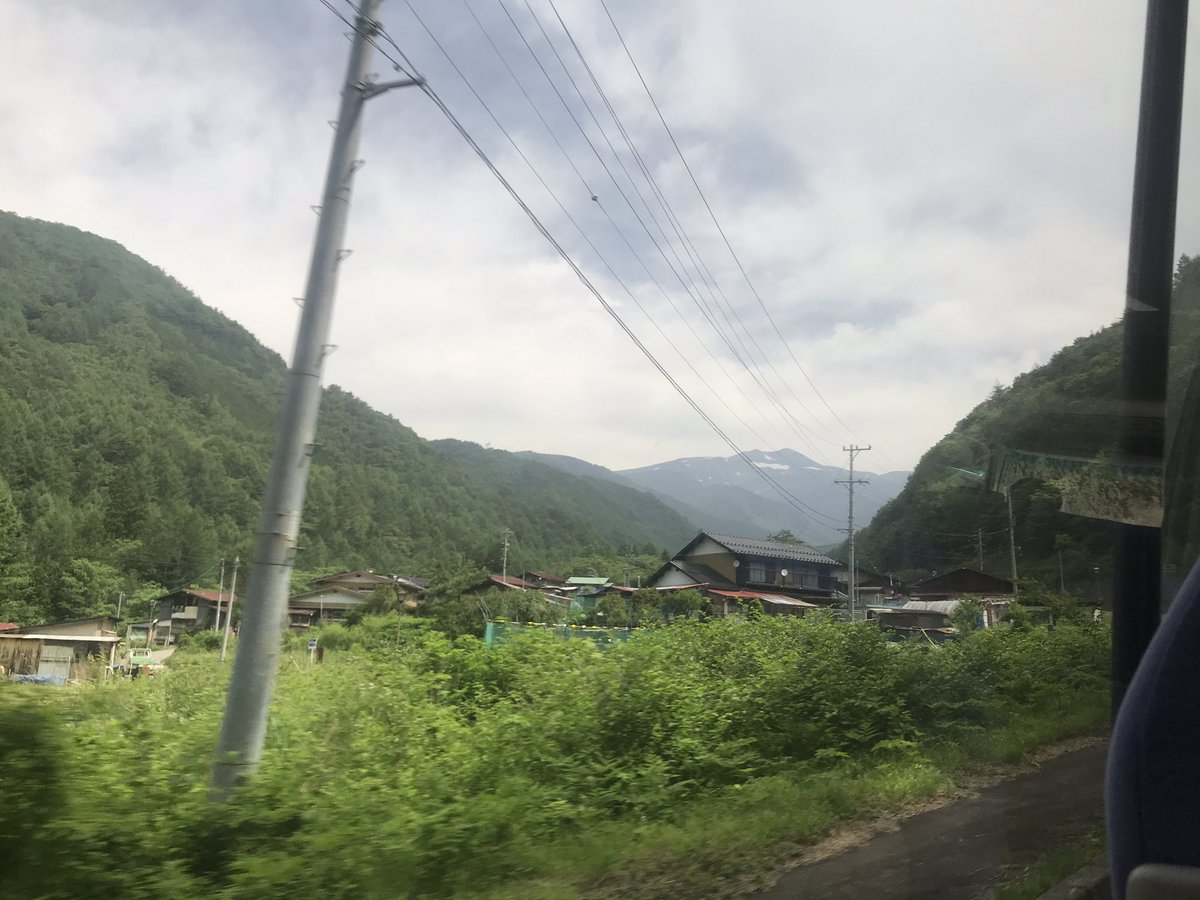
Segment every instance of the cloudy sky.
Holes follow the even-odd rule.
[[[1118,316],[1122,307],[1143,24],[1142,4],[1121,0],[862,0],[856,3],[609,0],[609,8],[742,266],[729,253],[597,0],[555,0],[580,54],[545,0],[385,0],[380,18],[399,45],[645,345],[741,448],[792,447],[825,462],[843,462],[842,443],[872,443],[858,464],[874,472],[908,467],[991,389]],[[0,0],[3,208],[107,235],[166,270],[285,357],[290,354],[322,180],[347,47],[344,25],[318,1]],[[337,307],[327,377],[430,438],[457,437],[501,448],[571,454],[618,469],[689,455],[728,455],[728,448],[654,369],[536,230],[426,96],[406,89],[370,101]],[[1200,253],[1200,116],[1186,114],[1178,249]],[[580,60],[585,59],[655,183],[647,182]],[[381,57],[380,78],[395,77]]]

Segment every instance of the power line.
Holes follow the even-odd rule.
[[[822,424],[778,371],[719,284],[679,220],[633,142],[594,72],[552,0],[547,0],[565,34],[617,128],[651,188],[677,236],[698,270],[703,270],[701,280],[708,289],[713,301],[748,358],[753,356],[728,316],[730,312],[762,360],[796,402],[817,424]],[[575,89],[618,162],[666,240],[666,235],[641,191],[608,138],[607,133],[583,96],[568,68],[561,58],[530,5],[528,0],[524,1]],[[792,428],[802,440],[809,441],[805,433],[810,430],[787,409],[772,386],[760,382],[760,386],[781,412],[792,424]],[[814,433],[813,437],[837,444],[841,441]],[[739,357],[739,361],[753,375],[749,365]],[[808,442],[814,453],[820,455],[820,451]],[[724,306],[717,298],[718,293],[724,301]],[[731,346],[731,352],[738,356]]]
[[[704,410],[658,360],[602,294],[499,169],[459,119],[431,86],[422,79],[416,85],[425,93],[531,221],[535,228],[548,242],[602,307],[663,377],[724,443],[787,502],[811,520],[822,519],[833,525],[838,524],[832,518],[804,503],[752,462],[747,455]],[[370,41],[383,57],[399,69],[402,65],[387,51]],[[479,99],[500,129],[521,154],[520,149],[483,101]],[[377,21],[373,30],[391,45],[396,43]],[[462,78],[461,71],[426,26],[427,32]],[[557,198],[527,159],[527,163],[553,198]],[[417,19],[422,21],[407,0],[406,4]],[[464,82],[475,92],[464,76]]]
[[[736,381],[721,362],[706,345],[688,319],[683,316],[662,284],[649,268],[603,204],[599,202],[590,184],[535,102],[517,74],[467,0],[461,0],[496,55],[500,60],[564,158],[572,168],[589,197],[595,200],[614,230],[633,254],[648,276],[655,284],[675,313],[682,321],[704,351],[751,407],[774,429],[775,422],[765,415],[755,402]],[[765,439],[753,428],[746,423],[717,395],[719,400],[756,437],[765,443]],[[554,85],[547,72],[541,69],[553,89]],[[526,41],[526,46],[537,63],[537,57]],[[652,319],[648,310],[639,306],[647,317]],[[516,29],[516,24],[509,15],[509,20]]]
[[[762,441],[761,436],[719,394],[666,333],[604,256],[514,139],[440,41],[410,3],[405,1],[415,18],[508,141],[572,225],[592,250],[610,274],[665,341],[701,383],[728,412],[744,427]]]
[[[754,285],[719,221],[662,112],[607,5],[606,0],[599,0],[603,8],[661,123],[722,239],[752,293],[793,362],[821,402],[839,424],[849,432],[854,433],[826,400],[792,350]]]

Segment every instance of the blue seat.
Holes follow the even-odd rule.
[[[1200,867],[1200,560],[1191,571],[1150,644],[1124,698],[1111,738],[1106,777],[1106,813],[1113,897],[1125,900],[1128,877],[1137,867],[1146,864]]]

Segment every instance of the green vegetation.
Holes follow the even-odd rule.
[[[247,556],[269,459],[273,424],[284,381],[285,364],[238,325],[206,306],[176,281],[112,242],[71,228],[0,213],[0,357],[5,361],[0,403],[0,620],[30,623],[114,611],[118,592],[126,592],[129,616],[147,615],[146,600],[167,588],[196,581],[216,587],[215,566],[220,556]],[[304,571],[359,568],[441,577],[478,566],[498,571],[502,529],[511,527],[510,571],[600,557],[614,579],[647,568],[629,564],[632,556],[657,558],[695,532],[684,519],[649,495],[596,478],[568,475],[528,459],[468,446],[435,448],[404,426],[334,386],[324,397],[297,566]]]
[[[995,900],[1034,900],[1099,857],[1105,847],[1103,828],[1095,828],[1087,834],[1057,847],[999,887],[994,894]]]
[[[964,565],[978,568],[976,530],[983,532],[986,571],[1008,574],[1008,514],[1003,496],[992,492],[971,472],[983,474],[997,451],[1009,449],[1101,459],[1114,448],[1122,332],[1119,321],[1060,350],[1045,364],[1016,378],[1010,388],[999,386],[923,456],[902,492],[886,504],[858,537],[861,564],[908,579]],[[1194,374],[1200,355],[1200,259],[1183,256],[1175,278],[1169,394],[1168,429],[1179,443],[1178,465],[1168,471],[1167,560],[1187,568],[1200,552],[1200,526],[1196,526],[1200,484],[1195,461],[1200,454],[1200,439],[1191,410],[1200,402],[1200,375]],[[1098,566],[1106,582],[1112,573],[1109,524],[1059,512],[1061,495],[1055,486],[1029,479],[1012,487],[1012,500],[1021,575],[1057,585],[1061,576],[1068,589],[1093,601],[1101,587],[1092,570]],[[1184,403],[1190,389],[1194,400]]]
[[[206,786],[227,673],[211,652],[180,650],[162,677],[49,691],[0,685],[0,771],[6,772],[0,834],[7,851],[6,896],[51,898],[114,894],[128,898],[221,897],[460,897],[707,896],[729,877],[760,871],[839,822],[937,795],[963,767],[1016,758],[1036,745],[1093,729],[1106,720],[1109,633],[1104,625],[986,629],[949,644],[889,643],[876,628],[815,617],[679,622],[600,651],[589,643],[529,634],[489,650],[470,635],[452,640],[420,619],[391,614],[321,631],[326,662],[309,666],[299,637],[284,655],[261,773],[225,806],[209,803]]]

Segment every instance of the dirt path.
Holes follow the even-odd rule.
[[[1030,864],[1061,841],[1085,834],[1103,820],[1102,786],[1107,744],[1095,744],[1048,759],[1033,771],[980,789],[977,794],[898,822],[894,830],[874,836],[861,845],[784,874],[772,889],[744,896],[758,900],[802,900],[806,898],[841,898],[955,900],[978,897],[1018,868]]]

